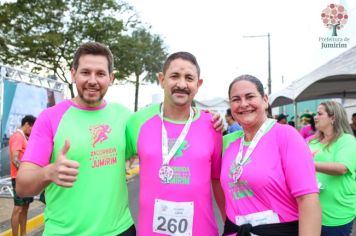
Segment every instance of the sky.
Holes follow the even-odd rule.
[[[212,99],[217,97],[226,98],[229,84],[236,77],[243,74],[250,74],[260,78],[267,91],[268,65],[268,42],[267,37],[246,38],[246,36],[266,35],[270,33],[270,41],[272,93],[281,90],[293,81],[302,77],[348,49],[356,45],[356,0],[252,0],[125,0],[134,7],[139,17],[146,25],[150,25],[152,33],[160,35],[163,40],[169,54],[179,51],[187,51],[195,54],[201,69],[201,77],[204,82],[195,98],[200,101]],[[342,4],[347,11],[349,19],[342,29],[338,30],[338,38],[349,38],[346,48],[333,48],[321,49],[320,38],[331,38],[331,30],[324,26],[321,16],[322,11],[331,3]],[[135,89],[133,85],[114,85],[108,90],[107,100],[121,103],[133,110]],[[157,98],[162,97],[162,90],[157,84],[140,86],[139,108],[151,103],[153,97]]]
[[[242,36],[261,35],[271,34],[270,38],[272,93],[282,89],[295,80],[302,77],[346,50],[356,45],[356,0],[342,0],[341,3],[348,12],[349,18],[347,23],[338,33],[338,37],[346,37],[350,38],[346,48],[333,48],[321,49],[320,37],[331,37],[331,30],[325,27],[321,18],[322,11],[331,3],[340,4],[340,0],[335,1],[321,0],[293,0],[221,0],[217,1],[207,0],[127,0],[134,7],[142,21],[152,26],[151,32],[160,35],[164,41],[169,53],[180,51],[189,51],[195,55],[201,68],[201,76],[204,81],[196,97],[200,101],[207,100],[217,97],[227,98],[228,84],[236,77],[243,74],[252,74],[261,80],[267,89],[268,67],[268,37],[246,38]],[[121,102],[132,108],[134,91],[134,87],[126,86],[112,87],[108,97],[113,101]],[[143,106],[151,102],[152,94],[163,94],[158,85],[141,86],[139,106]]]
[[[272,93],[280,90],[288,85],[293,81],[302,77],[348,49],[356,45],[356,0],[267,0],[167,0],[125,0],[133,6],[141,20],[151,27],[151,32],[161,36],[169,54],[178,51],[187,51],[192,53],[196,56],[201,68],[201,77],[204,81],[195,98],[200,101],[212,99],[218,97],[227,99],[227,92],[230,82],[239,75],[246,74],[254,75],[262,81],[267,91],[268,65],[268,37],[247,38],[243,36],[265,35],[270,33],[270,38]],[[338,38],[349,38],[346,48],[333,48],[321,49],[320,38],[331,38],[331,30],[324,26],[321,16],[322,11],[331,3],[342,4],[348,12],[349,19],[342,29],[338,30]],[[115,85],[110,88],[106,97],[107,100],[121,103],[133,110],[135,88],[131,85]],[[157,98],[162,97],[162,90],[157,84],[140,86],[139,108],[151,103],[153,97]]]

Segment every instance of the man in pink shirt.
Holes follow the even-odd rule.
[[[129,155],[138,155],[140,162],[140,182],[138,232],[138,236],[175,235],[189,235],[198,236],[202,235],[217,236],[218,230],[215,220],[212,202],[212,186],[214,191],[216,200],[224,218],[223,207],[223,197],[219,180],[221,164],[222,134],[215,130],[211,121],[212,116],[192,107],[192,101],[202,83],[199,66],[194,56],[187,52],[178,52],[169,56],[163,67],[163,72],[159,74],[159,81],[164,91],[164,102],[160,104],[155,104],[136,113],[129,119],[127,130],[128,150]]]
[[[27,144],[28,137],[30,136],[34,123],[36,119],[33,115],[26,115],[21,121],[21,127],[14,132],[11,136],[9,140],[10,164],[10,171],[13,189],[14,197],[14,208],[12,213],[11,220],[12,232],[14,236],[18,236],[18,229],[20,225],[20,235],[26,235],[26,228],[27,216],[29,205],[33,200],[33,198],[21,198],[17,195],[15,190],[16,186],[16,182],[17,172],[20,165],[21,160],[24,154]]]

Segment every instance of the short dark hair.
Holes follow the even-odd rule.
[[[248,81],[252,83],[256,86],[256,88],[262,97],[265,95],[263,85],[259,79],[251,75],[247,74],[239,76],[232,81],[229,86],[228,93],[229,98],[230,98],[232,86],[237,82],[242,81]]]
[[[283,114],[279,114],[277,118],[277,120],[278,122],[284,119],[287,119],[288,115],[286,115],[282,113]]]
[[[80,45],[74,55],[72,66],[73,69],[77,70],[77,69],[79,65],[79,60],[81,56],[88,55],[99,55],[104,56],[107,58],[108,64],[108,69],[109,73],[113,73],[114,61],[113,56],[109,48],[103,44],[96,42],[88,42],[81,45]]]
[[[27,122],[28,124],[28,125],[32,127],[34,124],[36,120],[36,117],[32,115],[27,115],[23,117],[21,121],[21,126],[24,126]]]
[[[356,113],[354,113],[353,112],[352,117],[356,117]]]
[[[293,126],[291,127],[295,127],[295,122],[293,121],[288,121],[288,125]]]
[[[177,52],[170,55],[166,60],[163,66],[163,74],[165,74],[167,70],[170,65],[171,62],[176,59],[181,59],[186,60],[190,62],[196,67],[198,75],[199,78],[200,76],[200,68],[196,58],[194,55],[188,52],[180,51],[182,52]]]
[[[226,115],[227,117],[231,117],[233,121],[234,120],[235,121],[234,117],[232,115],[231,110],[229,107],[226,111]]]

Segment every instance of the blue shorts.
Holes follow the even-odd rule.
[[[353,219],[351,222],[344,225],[336,226],[322,226],[322,229],[321,236],[347,236],[351,235],[352,228],[353,224]]]

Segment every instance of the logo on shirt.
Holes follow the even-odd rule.
[[[235,161],[235,159],[233,159],[232,163],[229,169],[229,178],[233,179],[233,173],[235,173],[237,171],[238,167],[238,166]],[[248,157],[246,163],[243,165],[245,166],[250,163],[251,160],[250,157]]]
[[[92,143],[92,147],[95,147],[97,143],[101,143],[106,140],[108,139],[108,135],[111,131],[111,129],[109,125],[103,124],[101,125],[99,125],[91,126],[89,129],[91,133]]]
[[[168,181],[168,184],[173,184],[186,185],[190,184],[191,176],[190,169],[189,167],[179,166],[171,166],[171,167],[173,170],[173,174],[172,178]],[[167,184],[167,182],[163,182],[163,180],[161,180],[161,183]]]
[[[179,166],[172,166],[173,171],[173,175],[171,179],[168,182],[168,184],[181,184],[185,185],[190,184],[190,178],[191,176],[189,167]],[[173,158],[175,161],[178,157],[182,157],[184,155],[184,151],[186,151],[189,147],[190,146],[187,140],[184,140],[175,153]],[[178,139],[175,138],[171,138],[173,139],[168,139],[168,147],[170,151]],[[160,181],[163,183],[167,184],[166,182]]]
[[[237,200],[239,200],[245,197],[253,197],[254,195],[253,191],[250,188],[248,184],[248,181],[239,179],[236,184],[235,182],[234,184],[233,177],[233,172],[234,174],[237,170],[238,166],[233,158],[232,163],[229,169],[229,177],[231,180],[228,184],[229,191],[232,195],[232,199]],[[245,166],[250,163],[251,160],[249,156],[247,160],[247,161],[244,166]]]
[[[178,157],[182,157],[183,155],[183,151],[187,150],[189,148],[189,144],[187,140],[184,140],[174,155],[174,160],[178,158]],[[168,145],[170,151],[172,147],[173,147],[177,140],[178,139],[174,138],[168,140]]]

